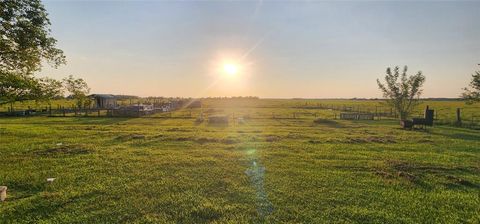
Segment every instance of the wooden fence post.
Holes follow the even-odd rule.
[[[140,104],[138,101],[137,106],[137,116],[140,117]]]
[[[457,125],[461,125],[462,121],[461,123],[461,109],[459,108],[457,108],[456,113],[456,123]]]

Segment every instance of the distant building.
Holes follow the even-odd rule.
[[[134,117],[138,117],[155,113],[155,110],[153,105],[145,104],[136,104],[132,105],[119,107],[115,112],[114,116],[121,116]]]
[[[117,99],[115,95],[109,94],[93,94],[89,96],[94,99],[95,104],[95,108],[102,109],[112,109],[117,107]]]
[[[188,100],[185,99],[181,100],[172,100],[169,102],[164,102],[154,103],[154,107],[157,112],[167,112],[181,109],[186,108],[190,109],[195,108],[201,108],[202,104],[200,100]]]

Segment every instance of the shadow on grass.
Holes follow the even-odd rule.
[[[445,184],[447,188],[454,189],[460,189],[465,187],[469,188],[480,189],[480,185],[478,184],[473,183],[469,181],[452,175],[449,175],[445,178],[449,181],[447,182],[449,183]]]
[[[93,152],[93,150],[89,149],[82,145],[63,145],[61,146],[54,147],[52,148],[48,148],[44,150],[38,150],[34,151],[34,154],[40,156],[51,156],[55,157],[62,156],[72,156],[77,155],[88,154]]]
[[[10,196],[6,199],[9,201],[13,201],[29,197],[45,190],[45,184],[42,184],[26,180],[10,180],[12,181],[8,181],[4,184],[8,187],[8,192],[9,192],[13,193],[8,195],[15,195],[12,197]]]
[[[211,127],[215,128],[224,129],[229,127],[229,124],[227,123],[207,123],[206,125],[207,127]]]
[[[75,117],[74,121],[75,121],[80,124],[101,124],[108,125],[115,124],[127,121],[135,118],[131,117]]]
[[[392,180],[394,179],[406,181],[427,190],[432,190],[437,185],[443,185],[450,189],[459,188],[463,188],[480,189],[480,185],[459,177],[466,174],[472,175],[478,173],[478,168],[472,167],[450,167],[431,165],[424,165],[401,161],[389,160],[386,163],[386,169],[380,169],[375,171],[376,174],[387,180]],[[432,183],[430,178],[427,176],[434,176],[434,182]]]
[[[88,124],[107,125],[118,124],[135,118],[121,117],[91,117],[79,116],[77,117],[36,117],[14,118],[8,117],[4,119],[0,118],[0,124],[26,124],[31,125],[35,124],[46,125],[54,125],[77,124],[81,124],[79,125]]]
[[[98,191],[89,192],[71,197],[66,197],[62,196],[58,193],[52,193],[44,191],[42,192],[36,191],[34,196],[29,203],[22,203],[21,206],[15,206],[15,209],[8,211],[4,211],[4,214],[2,214],[2,218],[8,223],[13,223],[18,222],[22,220],[31,220],[40,221],[56,215],[55,213],[60,210],[65,208],[67,205],[76,203],[80,201],[91,200],[96,196],[102,193]]]
[[[429,131],[430,134],[454,139],[470,141],[475,141],[480,142],[480,132],[476,132],[468,130],[456,129],[458,128],[452,129],[448,128],[448,129]]]
[[[314,123],[318,125],[325,125],[332,128],[341,128],[346,127],[342,124],[337,122],[338,121],[327,119],[319,118],[315,120],[314,119]]]

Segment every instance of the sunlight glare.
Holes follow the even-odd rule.
[[[238,72],[238,67],[236,65],[232,64],[224,64],[223,69],[225,73],[231,76],[236,75]]]

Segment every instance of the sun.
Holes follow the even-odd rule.
[[[239,69],[238,70],[238,66],[234,64],[224,64],[223,68],[224,72],[228,75],[233,76],[237,74]]]

